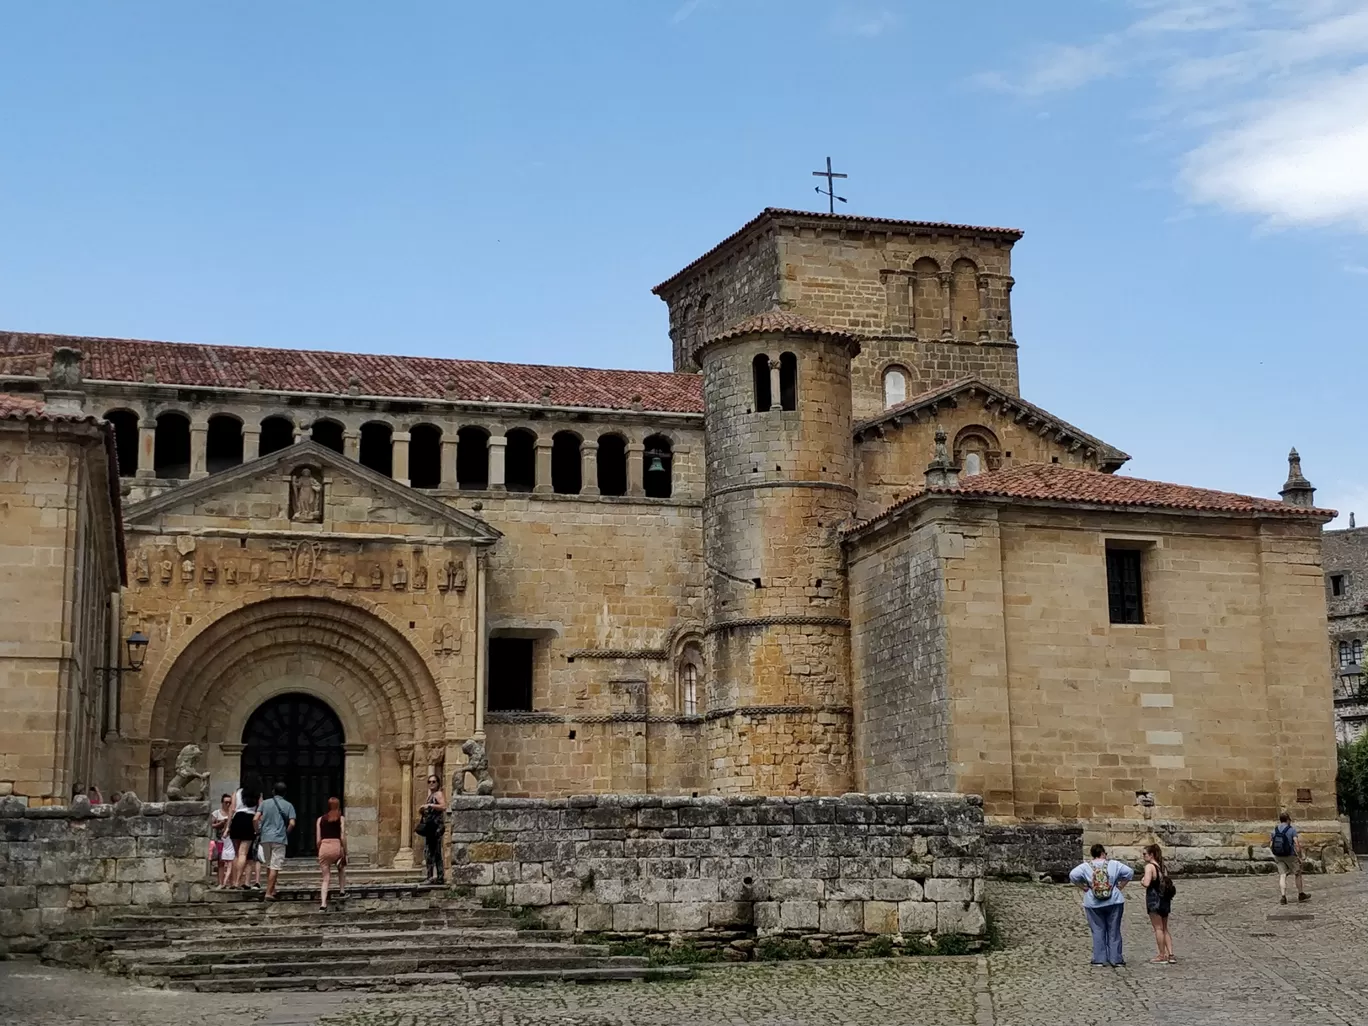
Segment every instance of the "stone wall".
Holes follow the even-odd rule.
[[[1368,527],[1323,532],[1322,538],[1325,585],[1329,630],[1329,662],[1334,680],[1334,699],[1337,739],[1342,742],[1352,741],[1368,733],[1368,688],[1362,662],[1353,663],[1355,642],[1361,649],[1368,648]],[[1342,664],[1339,651],[1340,642],[1348,643],[1349,664]],[[1334,576],[1340,579],[1341,593],[1337,596],[1331,583]]]
[[[209,808],[203,801],[182,801],[143,804],[130,795],[116,805],[91,806],[82,796],[70,806],[28,807],[25,797],[0,797],[0,913],[0,954],[40,951],[50,938],[91,926],[100,914],[134,907],[200,900],[208,887],[205,866]]]
[[[1066,881],[1070,871],[1082,861],[1084,854],[1084,828],[1077,824],[991,824],[984,826],[986,871],[989,877],[1011,879],[1036,879],[1042,876],[1058,881]]]
[[[983,934],[983,818],[980,800],[972,796],[925,793],[905,795],[845,795],[839,798],[578,796],[563,799],[453,798],[451,808],[452,882],[473,888],[476,897],[532,909],[548,927],[590,933],[705,935],[733,931],[851,936],[873,934]]]

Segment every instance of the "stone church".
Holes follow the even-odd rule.
[[[796,795],[921,790],[977,792],[996,823],[1083,822],[1097,835],[1126,840],[1162,821],[1227,845],[1290,806],[1311,830],[1336,831],[1331,681],[1325,661],[1320,509],[1295,462],[1279,501],[1119,476],[1126,453],[1021,397],[1011,307],[1014,230],[768,209],[653,290],[667,304],[674,372],[662,373],[14,333],[0,336],[0,790],[58,803],[79,783],[160,796],[182,745],[201,748],[214,795],[246,779],[284,779],[306,820],[334,793],[346,802],[355,850],[400,866],[410,859],[413,813],[430,772],[450,781],[468,738],[483,739],[499,794],[541,796],[596,792]]]

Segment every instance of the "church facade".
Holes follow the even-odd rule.
[[[120,479],[124,586],[104,570],[108,599],[95,643],[108,651],[135,629],[150,639],[141,670],[94,679],[84,663],[67,674],[101,695],[106,723],[88,746],[29,765],[0,757],[0,788],[55,801],[79,781],[158,795],[181,745],[200,746],[217,793],[245,778],[284,778],[305,817],[331,793],[345,799],[357,849],[386,864],[411,860],[412,815],[429,773],[451,780],[469,737],[483,741],[500,794],[540,796],[598,792],[808,794],[925,789],[979,792],[997,822],[1083,821],[1118,837],[1154,819],[1237,831],[1289,807],[1334,833],[1334,739],[1324,634],[1319,511],[1298,469],[1277,501],[1117,476],[1128,455],[1020,397],[1010,305],[1013,230],[768,210],[654,290],[668,305],[674,372],[617,371],[24,334],[0,335],[0,390],[36,405],[61,364],[81,413],[108,433]],[[0,599],[17,606],[29,584],[23,567],[7,566]],[[58,737],[67,703],[53,699],[51,715],[29,723]]]

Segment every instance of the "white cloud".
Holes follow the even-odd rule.
[[[1177,182],[1187,199],[1259,217],[1270,225],[1347,226],[1368,232],[1368,0],[1130,0],[1137,16],[1122,30],[1096,39],[1053,44],[1039,49],[1013,74],[997,72],[975,76],[976,83],[1031,98],[1083,87],[1106,76],[1125,75],[1151,78],[1157,87],[1144,113],[1161,125],[1165,138],[1176,138],[1183,152]]]
[[[831,27],[838,33],[866,38],[874,38],[881,35],[896,24],[898,19],[893,11],[884,7],[871,8],[861,5],[846,5],[836,11],[831,20]]]
[[[1357,264],[1345,264],[1342,269],[1344,272],[1357,275],[1368,275],[1368,266]]]

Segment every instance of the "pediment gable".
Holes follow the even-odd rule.
[[[154,531],[174,528],[211,531],[221,529],[258,533],[296,532],[358,535],[362,538],[380,533],[445,538],[480,545],[493,544],[502,535],[482,519],[461,511],[425,493],[399,483],[313,441],[302,441],[277,452],[183,485],[124,509],[125,528],[132,531]]]
[[[1130,459],[1129,455],[1034,404],[974,377],[964,377],[917,395],[853,426],[854,438],[857,443],[873,438],[886,438],[910,425],[931,426],[949,410],[972,410],[980,413],[974,419],[983,421],[987,427],[1010,424],[1018,432],[1030,432],[1050,447],[1073,456],[1080,456],[1096,469],[1113,472]]]

